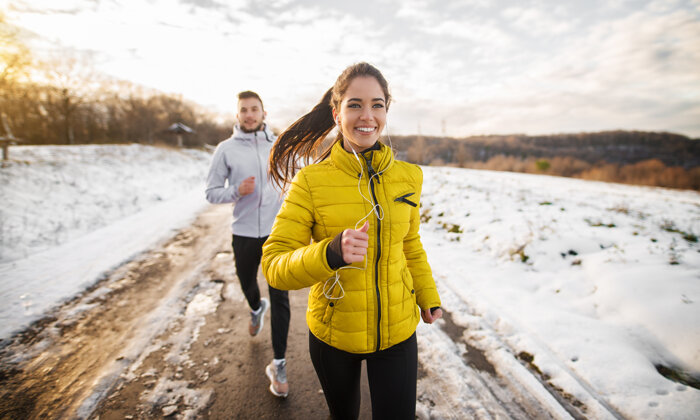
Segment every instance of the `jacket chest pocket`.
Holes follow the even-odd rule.
[[[419,204],[415,202],[415,193],[410,191],[395,197],[394,202],[404,203],[412,207],[417,207]]]
[[[393,223],[404,226],[407,232],[411,217],[411,213],[418,207],[417,197],[414,192],[407,191],[396,196],[391,203],[392,214],[391,215],[391,219]]]

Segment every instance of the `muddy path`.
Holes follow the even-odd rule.
[[[178,417],[183,418],[327,418],[327,408],[308,356],[308,330],[305,323],[306,293],[302,291],[290,292],[292,315],[287,353],[290,394],[286,400],[270,395],[263,367],[272,359],[269,318],[261,335],[251,339],[247,332],[248,311],[234,272],[228,229],[230,221],[230,206],[212,206],[200,215],[194,223],[163,244],[115,270],[96,285],[13,339],[11,343],[0,349],[0,419],[91,418],[109,419]],[[365,383],[362,412],[368,416],[368,391]],[[259,278],[262,295],[268,295],[265,279]]]
[[[305,321],[307,290],[290,292],[291,316],[287,355],[290,396],[284,400],[271,395],[264,369],[272,358],[269,317],[261,334],[253,339],[248,333],[249,312],[235,274],[229,237],[230,206],[210,206],[188,227],[176,233],[173,238],[114,270],[98,283],[12,339],[0,351],[0,419],[232,419],[328,419],[328,410],[308,354],[308,331]],[[419,332],[418,418],[571,418],[546,410],[521,387],[499,372],[477,349],[469,346],[447,312],[446,319]],[[463,369],[457,385],[440,367],[447,358],[456,358]],[[368,387],[363,373],[361,419],[372,418]],[[268,295],[266,282],[259,276],[262,295]],[[430,348],[432,343],[442,341],[448,344]]]

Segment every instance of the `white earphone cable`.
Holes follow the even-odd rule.
[[[349,269],[365,270],[367,267],[367,259],[365,255],[364,260],[364,267],[355,267],[350,265],[341,267],[335,271],[335,275],[326,280],[324,284],[323,291],[324,296],[330,300],[338,300],[344,297],[345,292],[339,277],[340,270]],[[358,191],[364,200],[373,206],[367,214],[357,221],[354,228],[357,230],[359,225],[369,217],[373,212],[376,216],[378,221],[382,221],[384,217],[384,211],[382,207],[379,203],[375,203],[361,191],[361,180],[364,174],[363,166],[361,161],[351,142],[347,142],[360,167],[360,174],[358,177]],[[371,189],[371,183],[373,178],[380,175],[385,171],[381,171],[371,175],[368,180],[368,193]],[[386,130],[390,148],[393,153],[393,146],[388,131],[388,124],[385,123]],[[340,296],[333,296],[333,292],[337,284],[340,289]],[[328,282],[333,280],[329,287]],[[336,117],[336,124],[339,122]]]

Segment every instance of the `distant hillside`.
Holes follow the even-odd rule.
[[[677,134],[633,131],[607,131],[609,132],[548,135],[544,136],[506,135],[475,136],[463,138],[430,137],[420,136],[392,136],[392,142],[399,151],[407,153],[412,146],[423,149],[419,164],[429,164],[435,159],[440,159],[446,163],[462,163],[466,161],[485,162],[497,155],[513,156],[521,158],[532,157],[541,158],[570,157],[590,163],[597,163],[601,162],[623,164],[631,164],[650,159],[658,159],[668,166],[680,166],[688,169],[700,165],[700,141]]]
[[[392,136],[391,140],[400,159],[424,165],[442,165],[521,172],[540,173],[616,182],[677,188],[700,189],[700,140],[676,134],[662,132],[620,131],[608,131],[595,133],[561,134],[537,136],[517,135],[496,135],[455,138],[416,136]]]

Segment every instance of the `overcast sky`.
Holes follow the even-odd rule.
[[[700,0],[655,0],[651,1],[597,0],[570,1],[406,0],[340,1],[166,0],[9,0],[5,8],[9,21],[38,35],[32,42],[43,51],[68,47],[89,52],[100,71],[169,93],[175,93],[221,112],[235,112],[236,92],[249,89],[261,93],[272,126],[283,128],[311,108],[347,65],[365,60],[377,66],[387,78],[395,101],[389,109],[389,133],[464,136],[478,134],[542,134],[619,129],[669,131],[700,138]]]

